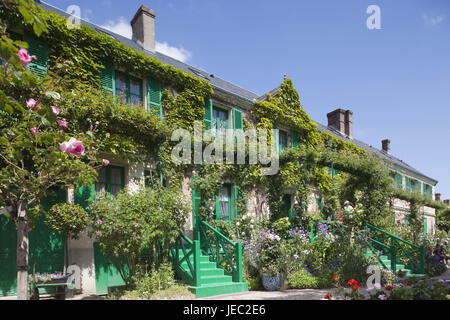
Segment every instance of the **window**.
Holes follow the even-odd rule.
[[[213,108],[212,129],[213,132],[216,137],[224,137],[226,133],[226,129],[228,129],[228,112],[225,110],[217,108]]]
[[[109,193],[113,196],[115,196],[123,189],[125,184],[124,181],[124,168],[117,166],[109,166],[107,167],[103,167],[99,170],[98,177],[98,181],[95,186],[96,193],[100,193],[105,192]]]
[[[225,185],[219,189],[216,196],[216,208],[215,212],[216,216],[216,220],[225,221],[231,221],[231,189],[230,185]]]
[[[279,130],[279,140],[278,138],[279,145],[279,149],[278,147],[279,152],[283,152],[282,151],[287,148],[287,133],[285,131],[281,130]]]
[[[115,95],[117,99],[120,99],[127,103],[129,103],[133,106],[136,106],[142,103],[142,82],[141,80],[124,74],[120,72],[115,72]]]

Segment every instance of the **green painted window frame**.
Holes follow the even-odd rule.
[[[105,187],[105,191],[109,194],[111,194],[111,186],[113,185],[111,182],[111,173],[112,169],[119,169],[121,172],[121,177],[120,190],[123,190],[125,187],[125,168],[121,166],[110,165],[106,167],[104,167],[100,170],[105,170],[105,183],[104,181]],[[95,190],[97,194],[97,188],[98,184],[99,183],[95,184]]]
[[[231,184],[225,184],[218,190],[217,191],[215,197],[215,215],[216,221],[222,221],[231,222],[232,220],[232,212],[233,212],[232,208],[231,189],[232,191]],[[221,220],[220,217],[220,189],[223,188],[227,188],[228,196],[228,220]]]
[[[117,93],[118,88],[117,87],[117,82],[120,77],[124,80],[126,87],[125,97],[124,101],[129,104],[133,103],[132,102],[131,97],[132,95],[137,97],[137,95],[131,93],[131,81],[134,81],[139,83],[139,103],[136,105],[131,105],[135,107],[138,106],[143,103],[143,83],[142,79],[137,78],[133,76],[131,76],[119,71],[115,71],[114,80],[114,96],[116,99],[118,98]]]
[[[211,125],[211,129],[215,129],[215,137],[217,131],[220,131],[220,122],[221,121],[217,121],[218,118],[220,120],[220,114],[224,114],[226,118],[226,125],[225,130],[229,129],[229,110],[222,108],[214,106],[212,108]],[[213,124],[214,126],[214,121],[216,121],[216,128],[212,128]],[[219,115],[219,118],[216,117],[216,111]],[[225,134],[222,136],[225,137]]]
[[[286,149],[288,148],[288,135],[286,131],[279,129],[278,140],[278,148],[277,148],[280,153]],[[284,140],[284,143],[282,143],[282,140]]]

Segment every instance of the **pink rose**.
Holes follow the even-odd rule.
[[[32,228],[31,227],[27,227],[27,231],[28,233],[32,231]]]
[[[61,143],[59,147],[61,152],[64,152],[68,154],[68,155],[72,155],[78,157],[82,156],[84,154],[85,148],[82,142],[77,140],[77,139],[72,137],[69,141]]]
[[[66,152],[67,154],[72,155],[78,157],[82,156],[84,154],[85,148],[82,142],[77,140],[72,143],[67,147]]]
[[[104,165],[107,166],[110,164],[110,161],[106,159],[104,159],[102,160]]]
[[[31,56],[29,56],[27,50],[24,48],[20,48],[17,54],[19,58],[21,66],[27,66],[31,61]]]
[[[32,108],[36,105],[37,101],[31,98],[29,99],[28,99],[26,103],[28,108],[32,109]]]
[[[57,122],[59,126],[67,128],[68,126],[68,122],[64,120],[57,120]]]
[[[37,104],[37,101],[31,98],[29,100],[28,99],[26,103],[28,107],[28,108],[33,109],[35,106],[37,109],[37,111],[41,110],[41,107],[39,105],[35,105]]]
[[[40,171],[37,173],[38,177],[41,177],[42,175],[42,173]]]
[[[33,127],[31,128],[30,129],[31,133],[34,135],[38,134],[39,132],[39,130],[37,128]]]
[[[51,106],[51,108],[53,112],[56,116],[59,115],[60,111],[60,109],[55,106]]]

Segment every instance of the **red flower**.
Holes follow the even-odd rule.
[[[393,286],[391,285],[386,285],[385,289],[388,291],[392,290],[393,288]]]
[[[339,275],[334,275],[332,279],[335,281],[337,280],[338,276]]]
[[[356,284],[351,288],[354,290],[358,290],[359,289],[359,285],[357,284]]]
[[[403,278],[405,275],[406,274],[401,271],[403,270],[399,270],[397,273],[397,275],[401,278]]]
[[[332,296],[330,293],[327,293],[324,298],[328,300],[330,300]]]
[[[406,285],[410,284],[405,280],[404,281],[403,279],[402,284]]]
[[[348,280],[348,285],[351,286],[356,285],[354,284],[358,285],[358,282],[356,280],[352,279],[349,281]]]

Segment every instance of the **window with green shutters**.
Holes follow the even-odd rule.
[[[47,74],[48,64],[49,49],[47,44],[42,40],[33,35],[25,34],[23,38],[24,41],[27,42],[29,47],[28,50],[29,55],[33,55],[37,58],[31,62],[27,67],[30,71],[42,78]]]
[[[164,119],[163,118],[163,112],[161,104],[162,94],[162,86],[161,81],[152,79],[147,77],[146,81],[147,89],[147,108],[148,112],[152,113],[159,116],[160,120]]]
[[[125,74],[121,72],[115,71],[115,95],[116,99],[121,99],[125,102],[130,104],[133,106],[137,106],[143,103],[142,91],[142,80],[136,78]]]

